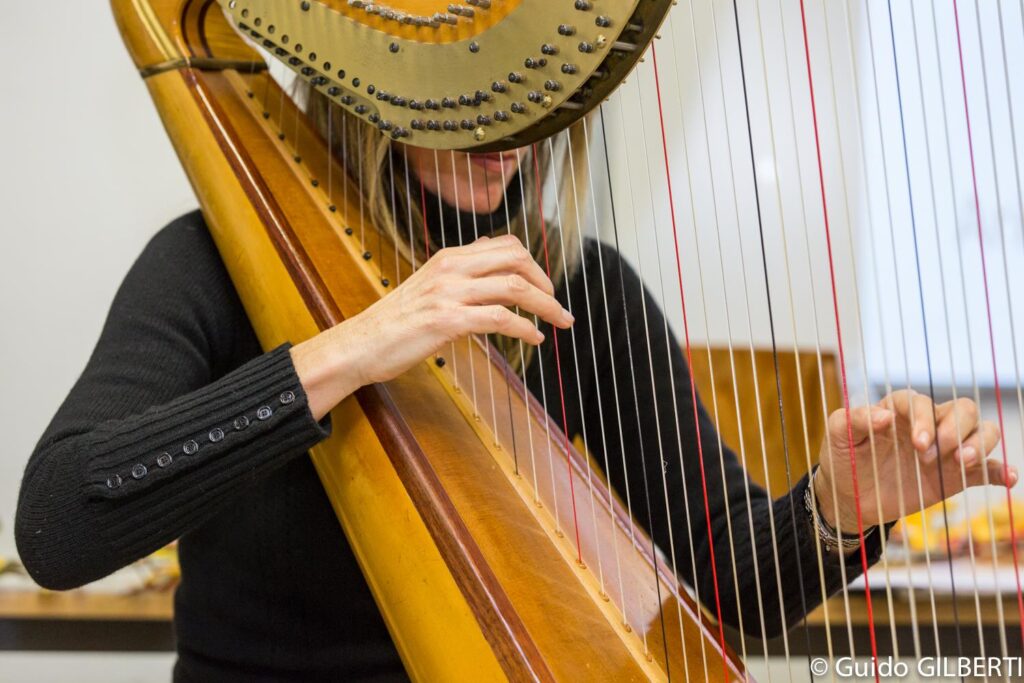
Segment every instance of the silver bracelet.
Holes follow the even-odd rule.
[[[838,549],[844,552],[854,550],[860,547],[860,539],[858,535],[840,537],[840,533],[825,520],[816,502],[813,498],[811,489],[813,485],[815,470],[809,478],[807,487],[804,494],[804,506],[809,515],[811,523],[815,530],[820,541],[828,552]],[[863,532],[865,538],[875,531],[875,527],[873,526]]]

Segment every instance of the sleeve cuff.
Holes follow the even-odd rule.
[[[210,385],[129,419],[100,435],[92,446],[96,455],[86,464],[86,485],[91,495],[102,498],[118,498],[137,495],[167,480],[202,474],[201,479],[219,479],[233,472],[249,474],[307,450],[331,434],[330,416],[318,422],[313,419],[306,396],[291,359],[290,344],[284,344],[242,366]]]

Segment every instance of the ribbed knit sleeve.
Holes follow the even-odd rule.
[[[21,486],[15,531],[20,557],[32,577],[45,588],[66,589],[95,580],[159,548],[203,522],[243,490],[327,436],[330,422],[317,423],[312,417],[287,344],[262,354],[237,296],[200,216],[194,213],[171,224],[151,240],[118,291],[92,357],[30,457]]]

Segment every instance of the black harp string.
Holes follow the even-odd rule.
[[[583,387],[582,375],[579,366],[579,356],[576,337],[576,325],[569,330],[572,343],[573,359],[577,390],[578,407],[580,412],[581,433],[583,444],[583,453],[587,466],[587,483],[590,503],[601,594],[605,594],[605,584],[603,562],[597,525],[596,503],[594,493],[590,443],[584,410]],[[576,180],[576,172],[572,149],[573,145],[571,129],[565,128],[566,155],[569,166],[568,173],[572,189],[572,197],[571,201],[575,218],[576,238],[580,251],[579,274],[584,284],[584,305],[587,315],[588,335],[593,350],[594,327],[590,304],[590,294],[583,243],[583,225],[580,218],[579,206],[580,202]],[[563,218],[561,214],[559,195],[562,193],[556,193],[556,208],[563,277],[565,284],[567,310],[574,316],[570,291]],[[599,408],[599,415],[601,434],[604,432],[603,415],[600,411],[600,386],[599,379],[594,392]],[[562,170],[563,180],[566,173],[566,159],[563,157]]]
[[[631,202],[633,210],[633,233],[637,262],[637,275],[640,282],[640,301],[648,368],[651,385],[651,405],[655,422],[658,464],[664,482],[665,461],[660,427],[661,419],[658,408],[650,331],[649,332],[646,297],[642,294],[646,289],[642,253],[639,243],[639,220],[636,213],[636,202]],[[653,524],[653,512],[647,463],[651,454],[643,446],[641,437],[640,458],[643,475],[643,489],[648,531],[650,535],[651,555],[663,644],[665,650],[666,672],[671,675],[668,669],[668,644],[664,611],[661,594],[661,585],[658,574],[655,545],[656,531]],[[642,423],[640,413],[641,402],[638,393],[636,375],[638,371],[631,361],[631,372],[636,412],[638,435],[642,433]],[[620,112],[624,149],[629,149],[625,126],[625,116],[621,110],[622,98],[618,97]],[[642,109],[643,92],[638,78],[636,82],[636,100]],[[676,566],[674,547],[670,525],[669,527],[672,567],[674,572]],[[650,174],[646,156],[646,137],[642,143],[649,180]],[[646,631],[644,637],[645,654],[649,651]],[[657,235],[657,219],[651,234]],[[643,135],[644,125],[638,127]],[[653,194],[651,194],[651,204],[654,208]],[[627,178],[632,177],[627,168]],[[631,198],[636,196],[630,191]],[[623,286],[622,292],[624,297],[625,290]]]
[[[732,136],[726,119],[726,161],[732,190],[734,215],[737,232],[744,308],[746,317],[751,373],[754,389],[754,399],[766,489],[771,503],[771,482],[761,403],[760,381],[758,376],[751,317],[749,288],[739,206],[739,194],[732,154]],[[776,381],[778,387],[778,358],[775,340],[774,321],[763,239],[763,223],[758,184],[754,167],[753,180],[763,266]],[[786,606],[781,585],[781,564],[778,554],[778,544],[774,510],[774,505],[770,504],[768,508],[773,550],[777,574],[776,581],[779,592],[783,635],[783,644],[788,667],[792,660],[789,654],[788,626],[785,622]],[[750,125],[745,68],[737,13],[735,18],[738,52],[750,154],[753,160],[753,143]],[[712,4],[711,11],[714,41],[718,59],[719,91],[723,112],[727,111],[724,71],[716,14]],[[788,493],[792,489],[789,451],[782,408],[781,389],[778,393],[778,404],[784,451],[784,463]],[[807,611],[802,565],[797,563],[797,576],[801,607],[805,616]],[[796,506],[792,495],[788,495],[793,533],[796,534]],[[723,258],[720,239],[719,254]],[[805,631],[808,643],[810,650],[809,635]],[[723,277],[725,269],[723,261],[722,266]],[[789,672],[792,678],[791,666]]]
[[[829,417],[820,327],[818,317],[818,300],[809,238],[810,232],[810,222],[802,178],[803,174],[798,140],[800,139],[796,126],[796,108],[790,72],[790,64],[784,7],[782,0],[778,0],[778,7],[783,47],[784,68],[787,111],[790,122],[790,133],[794,146],[794,161],[796,169],[796,186],[798,190],[807,277],[807,290],[811,298],[811,320],[814,328],[815,356],[818,375],[819,400],[821,405],[822,423],[826,431]],[[851,657],[855,656],[854,640],[846,563],[840,560],[839,564],[842,588],[842,593],[849,652]],[[837,533],[842,539],[842,529],[839,523],[838,498],[835,480],[833,479],[832,488]],[[818,505],[817,497],[812,485],[811,490],[812,504]]]
[[[680,470],[680,482],[683,493],[687,533],[692,535],[689,513],[689,497],[686,488],[686,472],[682,452],[682,437],[673,363],[673,343],[668,324],[668,316],[663,314],[662,318],[670,391],[672,398],[672,411]],[[668,165],[668,148],[664,130],[661,92],[656,47],[651,47],[653,74],[661,134],[661,145],[664,161],[669,207],[672,220],[673,238],[676,234],[674,198],[671,186],[672,181]],[[670,514],[669,495],[667,479],[667,463],[662,448],[660,424],[657,428],[659,454],[661,461],[662,487],[667,520],[670,554],[674,576],[678,576],[676,552],[673,531],[673,521]],[[651,233],[654,237],[657,271],[661,302],[667,302],[656,216]],[[644,156],[644,164],[647,172],[649,193],[652,209],[652,215],[657,216],[653,192],[654,181],[649,159],[646,135],[641,124],[642,149]],[[648,332],[648,353],[651,370],[652,394],[656,392],[651,355],[651,346]],[[696,584],[696,569],[692,543],[688,544]],[[645,118],[642,97],[637,96],[641,121]],[[677,604],[677,616],[682,634],[682,624],[681,605]],[[640,253],[637,231],[633,230],[639,261]],[[681,639],[685,662],[688,657],[686,652],[685,641]],[[644,325],[647,332],[646,307],[643,307]],[[721,621],[719,602],[716,595],[716,608]],[[658,407],[656,399],[654,405],[656,419]],[[678,266],[679,254],[676,250],[676,262]],[[727,514],[727,526],[732,526]],[[639,78],[636,85],[639,91]],[[696,430],[699,439],[699,426]]]
[[[640,415],[640,403],[638,395],[633,349],[625,291],[623,268],[623,260],[617,220],[613,220],[614,235],[619,285],[624,319],[623,325],[626,332],[628,367],[635,411],[639,450],[642,459],[645,458],[645,446]],[[630,540],[633,547],[639,547],[635,532],[631,490],[629,483],[628,468],[626,461],[626,452],[624,447],[621,452],[625,491],[627,500],[627,508],[630,512]],[[623,136],[624,150],[630,149],[625,134],[624,113],[621,95],[616,99],[619,106],[620,128]],[[607,165],[608,162],[608,150],[605,123],[602,108],[602,131]],[[629,185],[628,196],[633,197],[631,178],[628,168],[629,162],[628,150],[626,155],[627,172],[625,176]],[[648,651],[645,630],[641,628],[644,641],[645,652]],[[634,208],[634,232],[636,225],[635,206]]]
[[[586,164],[589,195],[594,225],[594,243],[596,247],[599,276],[608,344],[608,357],[614,361],[616,357],[612,343],[609,313],[609,303],[605,281],[604,265],[595,188],[591,144],[588,127],[588,117],[584,117],[581,123],[584,140],[583,150],[586,155]],[[604,471],[610,487],[610,458],[604,418],[604,407],[601,399],[600,384],[595,337],[593,331],[596,326],[591,318],[591,351],[593,358],[593,370],[597,391],[601,430],[602,453],[604,461]],[[613,496],[608,495],[608,511],[611,535],[621,599],[620,609],[625,621],[625,598],[613,503]],[[616,366],[616,362],[610,362],[610,370],[612,381],[614,405],[617,422],[619,426],[620,444],[622,444],[621,421]],[[581,263],[583,256],[583,241],[586,236],[585,231],[580,232]],[[611,197],[611,177],[607,177],[608,191]],[[588,318],[590,317],[589,298],[588,296]],[[603,585],[601,590],[608,595]]]
[[[809,425],[806,407],[806,399],[801,368],[801,354],[796,324],[797,307],[794,302],[789,248],[780,182],[775,180],[775,195],[786,285],[787,299],[789,307],[794,363],[797,386],[806,469],[809,475],[814,471],[809,433]],[[765,98],[770,145],[774,175],[776,179],[780,178],[773,108],[768,83],[767,61],[764,39],[764,34],[759,1],[754,4],[763,80],[766,88]],[[829,662],[834,661],[834,647],[832,639],[830,609],[824,574],[824,559],[820,543],[814,543],[816,564],[825,626],[826,649]],[[817,505],[813,484],[810,480],[809,485],[813,505]],[[756,165],[752,157],[752,172],[756,175]],[[750,128],[748,117],[748,133]]]
[[[737,434],[740,459],[743,469],[747,469],[747,447],[742,428],[743,420],[738,388],[739,384],[736,366],[728,288],[725,276],[725,254],[721,239],[722,223],[717,202],[718,192],[712,164],[713,157],[710,146],[710,128],[707,109],[707,97],[703,76],[696,29],[696,20],[691,3],[689,11],[694,70],[697,76],[698,90],[700,97],[704,149],[708,162],[707,178],[709,183],[715,236],[720,272],[730,376],[733,388],[733,408],[739,428]],[[763,651],[767,653],[766,625],[761,588],[760,560],[757,546],[752,501],[748,487],[746,487],[745,498],[747,518],[753,560]],[[772,557],[775,569],[775,581],[780,606],[784,605],[778,548],[774,525],[774,512],[769,504]],[[699,263],[699,240],[697,236],[697,223],[694,215],[695,241],[698,245],[694,252],[698,254],[698,265],[705,316],[705,326],[710,332],[710,322],[703,296],[706,291],[703,278],[703,268]],[[785,658],[789,666],[789,652],[788,635],[785,631],[785,616],[781,611],[779,617],[783,630],[783,641]],[[719,456],[724,458],[722,443],[719,435]],[[687,151],[687,163],[688,175],[692,174],[689,156]],[[713,366],[709,344],[708,357],[709,369]],[[756,399],[757,408],[760,422],[760,404]],[[752,372],[756,372],[756,364],[752,362]],[[713,395],[714,400],[717,414],[717,397]],[[735,563],[734,553],[730,553],[731,560]],[[680,70],[677,59],[677,79]],[[759,430],[763,436],[763,427]],[[764,450],[762,437],[762,454]]]
[[[624,488],[628,514],[630,539],[635,543],[635,530],[632,511],[631,498],[628,482],[628,474],[625,474],[625,449],[623,425],[619,395],[617,363],[612,362],[611,367],[619,440],[619,451],[623,461],[625,483]],[[605,163],[605,171],[608,182],[609,213],[613,229],[617,255],[618,253],[618,220],[615,207],[614,192],[608,149],[604,112],[604,103],[598,106],[601,123],[601,134]],[[618,544],[616,540],[615,547],[619,577],[620,603],[623,625],[629,625],[625,610],[626,600],[623,580],[618,558]],[[613,341],[609,307],[605,305],[605,320],[609,354],[612,359],[616,358]],[[598,255],[601,274],[602,295],[605,301],[608,301],[602,250],[598,248]],[[613,513],[613,497],[609,495],[609,515],[615,539],[618,534],[614,534],[615,520]],[[605,470],[610,482],[611,472],[608,453],[605,452]],[[623,300],[623,314],[627,313]],[[628,317],[624,325],[628,331]],[[628,357],[632,366],[631,350]],[[621,262],[619,269],[621,286]],[[593,185],[591,180],[591,191],[593,194]],[[630,340],[627,333],[627,345]],[[587,143],[588,155],[590,147]],[[595,207],[595,221],[597,215]]]
[[[846,162],[842,134],[844,127],[840,121],[837,82],[828,9],[826,4],[823,8],[823,20],[825,31],[825,52],[827,56],[834,131],[836,135],[837,159],[840,178],[839,183],[846,221],[847,246],[850,257],[852,286],[851,293],[853,304],[850,309],[854,319],[853,327],[857,335],[860,368],[865,402],[870,400],[871,390],[867,369],[868,365],[864,333],[858,260],[853,231],[855,222],[849,198],[849,185],[846,172]],[[887,541],[884,533],[880,533],[881,565],[885,575],[884,587],[889,619],[890,641],[894,656],[898,657],[899,649],[888,559],[886,555]],[[868,440],[871,463],[872,482],[875,490],[879,490],[878,457],[874,431],[868,430]],[[851,66],[856,74],[856,65],[851,33],[847,24],[847,35]],[[876,513],[882,518],[882,500],[876,496]],[[855,130],[860,131],[860,99],[857,100],[857,122]],[[862,156],[862,171],[866,173],[867,159]],[[863,156],[864,150],[861,140],[856,140]],[[854,87],[859,94],[859,84],[855,79]],[[897,482],[901,482],[901,474],[897,471]],[[902,501],[902,490],[898,495]]]
[[[763,277],[768,315],[778,414],[782,440],[785,469],[786,491],[791,492],[793,488],[789,444],[786,428],[780,373],[779,358],[775,327],[775,321],[768,268],[761,194],[757,173],[744,54],[737,0],[732,0],[733,16],[740,70],[751,177],[753,183]],[[814,675],[810,668],[811,643],[806,618],[808,612],[802,563],[797,562],[797,574],[807,651],[808,672]],[[795,539],[798,535],[798,519],[797,506],[791,494],[787,494],[791,518],[791,529]],[[753,339],[751,335],[751,354],[752,372],[757,387],[757,369],[754,360]],[[712,8],[715,42],[720,52],[721,46],[718,37],[717,22]],[[724,107],[724,68],[719,57],[719,69]],[[733,181],[734,197],[738,199],[734,176]],[[740,229],[737,205],[737,229]],[[812,484],[809,470],[808,487]],[[748,297],[748,325],[750,317]],[[762,448],[764,448],[764,438],[762,432]],[[739,247],[742,253],[742,236]],[[746,277],[744,273],[744,287],[746,287]]]

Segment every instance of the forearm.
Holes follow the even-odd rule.
[[[84,433],[59,435],[40,444],[30,460],[21,489],[15,530],[21,559],[30,573],[41,585],[62,590],[94,580],[170,542],[215,513],[233,495],[325,437],[327,428],[313,420],[286,346],[279,347],[205,387],[131,417],[105,422]]]

